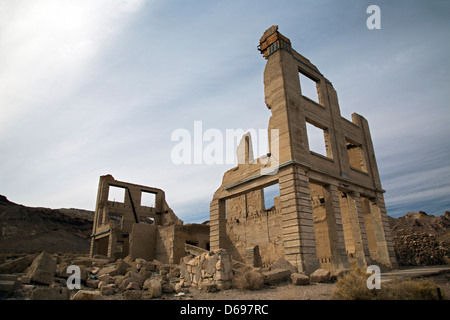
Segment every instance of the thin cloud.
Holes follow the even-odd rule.
[[[441,178],[448,172],[448,144],[444,141],[449,132],[446,102],[450,96],[445,86],[449,79],[448,43],[448,23],[443,14],[444,6],[434,11],[416,1],[381,2],[382,30],[370,31],[365,27],[366,5],[360,1],[340,2],[284,1],[282,6],[268,0],[239,2],[207,2],[203,3],[129,0],[70,1],[48,0],[33,2],[20,0],[0,3],[0,46],[8,49],[0,51],[0,155],[0,192],[12,200],[29,205],[56,207],[69,206],[94,210],[99,175],[110,173],[117,179],[164,189],[169,204],[184,222],[208,220],[209,202],[221,182],[223,173],[232,166],[222,165],[193,165],[177,166],[171,162],[170,152],[174,144],[170,139],[172,131],[179,128],[191,129],[195,120],[202,120],[205,129],[266,129],[270,113],[264,102],[263,74],[265,61],[256,50],[259,37],[272,24],[279,24],[281,32],[291,39],[294,48],[312,61],[333,84],[338,92],[342,115],[358,112],[369,121],[388,209],[396,213],[409,208],[408,202],[418,198],[428,207],[427,197],[433,198],[441,209],[450,203],[436,198],[449,187]],[[416,25],[404,17],[416,17],[421,23]],[[421,170],[421,166],[432,166],[433,170]]]

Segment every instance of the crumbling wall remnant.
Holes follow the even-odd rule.
[[[185,256],[184,243],[195,244],[205,249],[209,248],[209,225],[184,224],[174,213],[165,200],[165,194],[163,190],[156,188],[133,184],[116,180],[110,175],[100,177],[90,250],[91,257],[98,254],[114,259],[124,258],[128,256],[133,260],[140,258],[151,260],[155,259],[167,263],[178,263],[181,257]],[[119,190],[112,199],[112,192]]]

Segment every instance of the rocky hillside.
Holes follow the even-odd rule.
[[[28,207],[11,202],[4,196],[0,196],[0,253],[36,253],[44,251],[51,253],[62,252],[88,253],[90,244],[89,239],[92,230],[93,212],[91,211],[75,209],[52,209],[35,207]]]
[[[438,216],[429,215],[422,211],[417,213],[411,212],[398,219],[390,218],[393,243],[398,263],[405,266],[418,265],[428,265],[445,264],[450,262],[450,212],[446,211],[444,215]]]

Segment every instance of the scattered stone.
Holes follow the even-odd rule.
[[[143,287],[147,292],[150,298],[157,298],[161,296],[162,294],[162,285],[160,280],[158,279],[147,279],[144,283]]]
[[[104,274],[109,274],[110,276],[125,275],[131,266],[127,263],[121,259],[118,259],[115,264],[105,266],[98,271],[97,276],[100,276]]]
[[[135,282],[131,281],[133,282],[129,282],[125,289],[126,290],[141,290],[141,287],[139,283]]]
[[[175,292],[175,284],[174,284],[170,282],[163,282],[162,285],[162,292],[165,293],[171,293]]]
[[[31,282],[31,277],[27,275],[22,275],[20,278],[21,285],[22,284],[30,284]]]
[[[143,295],[142,291],[140,290],[129,290],[124,292],[124,298],[127,300],[141,300]]]
[[[21,285],[16,275],[6,274],[0,274],[0,296],[7,296],[13,293],[21,288]]]
[[[130,283],[134,282],[138,284],[141,287],[144,282],[144,277],[138,273],[132,270],[129,270],[123,278],[119,286],[117,287],[122,290],[126,290],[126,289],[129,284]]]
[[[288,280],[291,274],[291,271],[287,269],[275,269],[275,270],[264,272],[262,273],[264,277],[264,283],[268,285],[273,285],[278,284],[284,282]]]
[[[307,275],[299,273],[292,273],[290,276],[290,278],[293,284],[296,285],[306,285],[310,284],[310,279]]]
[[[4,263],[0,265],[0,274],[8,274],[19,273],[23,272],[30,266],[37,255],[35,254],[31,254],[33,255],[26,255],[28,256],[18,258]]]
[[[115,293],[115,288],[114,284],[105,284],[101,286],[100,289],[101,294],[105,296],[112,295]]]
[[[188,256],[181,259],[180,272],[180,279],[188,285],[192,285],[201,288],[204,281],[209,288],[211,283],[214,283],[216,289],[223,290],[231,286],[231,282],[234,277],[231,255],[224,249],[221,249],[210,252],[205,252],[197,256]]]
[[[98,277],[99,282],[100,281],[105,283],[109,283],[112,278],[109,274],[104,274]]]
[[[50,284],[53,280],[55,275],[56,269],[57,264],[55,259],[49,254],[45,252],[43,252],[34,259],[30,267],[27,275],[30,277],[32,282],[44,284]]]
[[[97,280],[88,279],[86,282],[86,286],[90,288],[98,288],[100,282],[101,281]]]
[[[288,261],[282,258],[280,258],[274,263],[270,266],[270,270],[282,269],[286,269],[290,271],[292,273],[297,273],[298,271],[296,267],[294,266]]]
[[[313,272],[310,276],[310,282],[317,283],[322,283],[329,282],[330,280],[331,272],[327,270],[323,269],[317,269],[317,270]]]
[[[406,230],[402,229],[396,232],[398,233],[393,238],[393,244],[397,260],[399,265],[407,266],[426,265],[434,265],[445,264],[445,258],[450,255],[450,246],[443,242],[438,240],[438,239],[435,235],[422,232],[416,232],[411,228]]]
[[[69,300],[70,298],[70,290],[66,287],[38,287],[40,288],[36,288],[30,292],[29,297],[30,300]]]
[[[93,291],[89,290],[79,290],[72,298],[71,300],[102,300],[104,299],[101,292],[98,290]]]

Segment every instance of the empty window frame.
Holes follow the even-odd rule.
[[[361,144],[346,138],[346,145],[349,161],[350,167],[365,172],[367,172],[367,167],[363,148]]]
[[[275,198],[280,196],[279,185],[278,183],[264,188],[263,190],[264,202],[264,209],[268,210],[275,206]]]
[[[140,222],[142,223],[153,224],[155,223],[154,218],[150,217],[140,216],[139,221]]]
[[[306,120],[306,124],[308,140],[309,150],[313,152],[332,159],[333,158],[331,145],[328,130],[325,128],[312,123]]]
[[[151,192],[146,191],[142,191],[141,194],[141,206],[156,208],[156,194]]]
[[[118,202],[123,203],[125,202],[125,188],[121,187],[114,186],[110,185],[109,187],[108,194],[108,201]]]
[[[315,80],[304,74],[300,71],[299,72],[299,77],[302,96],[304,96],[315,102],[319,104],[319,85],[318,81]]]

